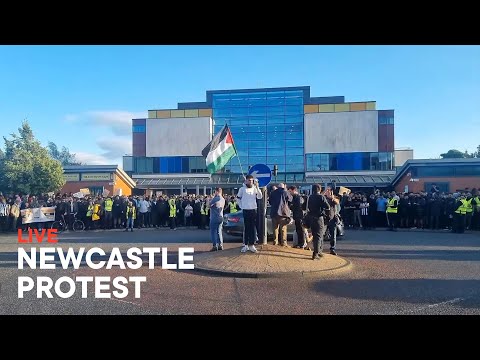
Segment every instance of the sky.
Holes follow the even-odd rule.
[[[298,45],[286,46],[166,46],[0,46],[0,135],[7,137],[18,129],[24,119],[28,120],[37,138],[45,145],[51,140],[60,147],[66,146],[79,160],[88,164],[122,164],[122,155],[131,154],[131,118],[147,118],[147,110],[176,108],[178,102],[204,101],[206,90],[236,89],[266,87],[311,86],[311,96],[345,96],[345,102],[377,101],[377,109],[395,109],[395,148],[412,147],[416,159],[435,158],[450,149],[473,152],[480,143],[480,46],[302,46]]]

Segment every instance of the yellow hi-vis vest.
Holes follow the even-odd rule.
[[[473,198],[469,199],[471,200],[465,200],[466,204],[465,205],[466,209],[466,213],[472,213],[473,209],[472,202]]]
[[[105,202],[105,211],[110,212],[112,211],[113,204],[113,200],[109,199],[106,199]]]
[[[170,208],[169,217],[172,217],[170,218],[176,217],[176,204],[174,199],[169,199],[168,202]]]
[[[98,204],[94,204],[94,210],[92,216],[92,220],[95,221],[99,220],[100,218],[99,214],[100,210],[100,205]]]
[[[463,204],[459,206],[455,212],[456,213],[462,215],[466,215],[467,209],[466,201],[465,199],[461,199],[460,202]]]
[[[129,214],[132,213],[132,219],[135,220],[136,218],[136,210],[134,206],[130,207],[127,206],[126,215],[127,220],[129,218]]]
[[[87,211],[86,215],[87,217],[91,217],[92,215],[93,209],[93,205],[89,205]]]
[[[475,209],[476,212],[480,212],[480,196],[479,198],[478,196],[474,198],[475,202],[476,202]]]
[[[201,209],[201,215],[208,215],[209,209],[207,205],[207,201],[206,201],[202,204]]]
[[[230,212],[231,213],[235,213],[239,210],[237,210],[237,206],[236,202],[229,202]]]
[[[394,198],[388,200],[388,205],[386,211],[388,213],[397,213],[398,211],[398,207],[392,207],[396,204],[393,203],[397,200]],[[398,206],[398,201],[397,204]]]

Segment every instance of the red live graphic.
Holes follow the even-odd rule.
[[[28,229],[28,239],[23,239],[23,234],[21,229],[18,229],[18,242],[21,243],[30,243],[34,242],[34,240],[39,243],[40,243],[44,242],[45,238],[45,234],[46,236],[46,242],[51,243],[56,243],[58,242],[56,230],[54,229],[50,229],[46,230],[44,229],[39,233],[37,229],[31,230],[33,229]]]

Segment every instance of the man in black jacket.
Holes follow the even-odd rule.
[[[323,239],[325,231],[325,225],[323,216],[326,212],[330,210],[330,206],[325,196],[321,194],[321,185],[315,183],[312,187],[312,194],[309,198],[308,203],[308,208],[309,216],[312,218],[311,227],[313,238],[314,252],[313,250],[312,260],[319,260],[323,255]]]
[[[292,201],[291,206],[292,216],[295,222],[295,226],[297,235],[298,243],[297,248],[306,248],[302,223],[303,217],[303,212],[302,208],[303,200],[299,194],[296,186],[288,186],[288,190],[292,196]]]
[[[289,205],[293,200],[292,196],[289,192],[285,190],[285,184],[280,183],[277,189],[272,192],[269,199],[271,207],[270,215],[272,220],[272,224],[275,238],[274,239],[274,245],[278,245],[279,239],[279,230],[281,235],[280,244],[282,246],[287,246],[287,225],[289,224],[290,220],[291,213]]]

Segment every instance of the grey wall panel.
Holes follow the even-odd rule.
[[[378,116],[377,111],[357,111],[355,112],[319,113],[305,114],[305,153],[334,153],[357,152],[378,152]]]
[[[212,131],[212,121],[210,117],[200,117],[196,118],[177,118],[155,119],[147,119],[146,126],[146,157],[175,156],[201,156],[201,152],[206,145],[211,141]]]

